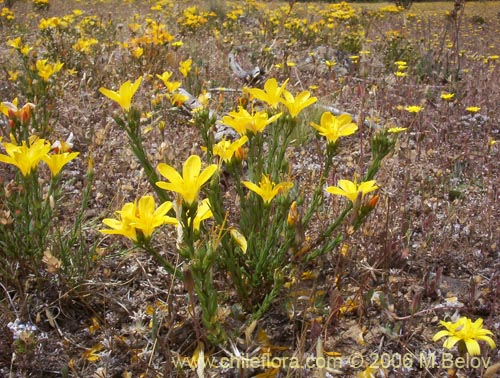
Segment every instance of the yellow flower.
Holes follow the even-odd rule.
[[[442,97],[440,98],[446,101],[449,101],[453,99],[455,95],[456,94],[450,93],[442,93],[440,97]]]
[[[199,156],[195,155],[191,155],[183,165],[182,176],[172,167],[164,163],[160,163],[157,168],[161,175],[168,179],[169,182],[160,181],[156,183],[157,186],[163,189],[179,193],[186,204],[190,205],[197,200],[200,189],[213,175],[217,169],[217,165],[215,164],[210,165],[201,172],[201,160]]]
[[[133,33],[136,33],[141,28],[141,24],[135,23],[132,23],[128,24],[128,26],[129,30]]]
[[[387,130],[387,132],[392,133],[399,133],[407,130],[407,128],[397,127],[392,127]]]
[[[146,240],[150,239],[155,229],[164,224],[177,224],[177,219],[166,215],[171,209],[173,205],[169,200],[155,209],[155,202],[153,196],[142,196],[138,202],[124,204],[121,210],[115,213],[118,219],[106,218],[102,222],[111,229],[104,229],[99,231],[104,234],[113,234],[122,235],[137,243],[138,240],[138,230]]]
[[[137,47],[132,50],[132,55],[137,59],[138,59],[143,55],[144,51],[144,49],[140,47]]]
[[[387,370],[382,367],[383,363],[379,360],[369,365],[366,369],[361,372],[357,373],[357,378],[371,378],[379,376],[386,376],[386,371]]]
[[[98,343],[91,348],[83,352],[82,357],[89,362],[94,362],[99,361],[101,357],[98,353],[104,348],[102,344]]]
[[[172,72],[166,71],[159,75],[155,75],[162,81],[166,88],[168,92],[172,93],[173,92],[179,88],[181,84],[181,82],[170,82],[169,80],[172,75]]]
[[[283,94],[284,98],[280,101],[288,108],[290,115],[294,118],[305,108],[313,104],[317,101],[317,97],[311,97],[310,91],[303,91],[298,94],[295,98],[291,93],[284,89]]]
[[[258,185],[248,181],[242,181],[243,185],[244,185],[249,189],[257,194],[263,199],[265,204],[269,204],[274,197],[282,192],[286,192],[293,187],[293,182],[284,182],[276,184],[270,180],[268,175],[263,174],[260,181]]]
[[[202,221],[210,218],[213,217],[213,214],[210,207],[210,203],[208,199],[203,199],[205,200],[202,200],[197,209],[193,222],[193,228],[196,232],[200,230],[200,226]],[[190,217],[188,221],[189,223],[192,219]]]
[[[137,211],[135,203],[127,203],[123,205],[121,210],[115,212],[115,216],[120,219],[109,218],[103,219],[102,223],[111,228],[109,229],[99,230],[100,233],[107,234],[122,235],[130,239],[135,242],[137,242],[137,235],[136,228],[130,225],[135,220]]]
[[[92,51],[92,47],[100,42],[97,39],[93,38],[88,39],[84,38],[81,38],[77,40],[77,42],[72,45],[72,47],[75,51],[87,54],[90,54]]]
[[[51,76],[56,73],[60,71],[64,64],[65,63],[57,63],[53,64],[47,63],[48,59],[45,59],[41,60],[37,60],[36,62],[36,66],[38,74],[44,81],[48,81]]]
[[[20,49],[21,47],[22,42],[21,37],[18,37],[14,39],[7,40],[6,44],[8,44],[6,45],[15,49]]]
[[[407,63],[404,61],[397,61],[393,64],[397,65],[398,69],[398,71],[402,71],[408,68]]]
[[[155,209],[155,202],[153,196],[142,196],[139,201],[136,210],[136,217],[129,225],[139,230],[146,239],[150,239],[155,229],[164,224],[177,224],[177,219],[166,215],[170,211],[173,206],[172,202],[168,201],[162,203],[159,207]]]
[[[197,98],[201,106],[195,109],[195,110],[199,110],[203,109],[207,107],[211,98],[211,94],[205,90],[203,90],[198,96]]]
[[[19,74],[19,71],[15,70],[17,71],[8,70],[8,76],[9,74],[8,80],[11,81],[16,82],[18,78]]]
[[[481,351],[478,341],[486,341],[491,348],[495,348],[496,345],[492,338],[487,335],[493,335],[493,333],[486,329],[482,328],[483,320],[480,318],[473,322],[468,317],[461,317],[455,322],[450,322],[440,321],[440,324],[448,330],[439,331],[433,338],[434,342],[446,336],[448,337],[443,344],[444,348],[451,349],[457,343],[461,344],[466,347],[466,349],[471,356],[480,355]]]
[[[290,226],[294,226],[300,219],[300,215],[298,210],[297,209],[297,205],[296,201],[293,201],[290,207],[289,212],[287,218],[287,224]]]
[[[213,154],[220,157],[225,163],[229,163],[235,154],[248,140],[248,136],[244,136],[234,142],[223,140],[215,145],[214,144],[213,150]]]
[[[30,143],[29,147],[24,140],[20,146],[6,142],[2,143],[7,155],[0,154],[0,162],[2,162],[16,166],[21,172],[23,176],[27,176],[35,169],[42,158],[50,151],[51,147],[50,143],[49,143],[43,139],[37,139],[33,137],[30,139]]]
[[[248,132],[255,134],[263,132],[266,126],[278,119],[283,113],[279,113],[269,118],[266,111],[260,111],[252,115],[247,112],[243,107],[239,106],[238,111],[234,111],[230,112],[228,116],[224,116],[222,119],[222,123],[231,127],[237,131],[240,135],[244,135]]]
[[[182,93],[177,93],[177,92],[170,95],[167,95],[172,105],[178,107],[182,106],[188,99],[188,97]]]
[[[35,108],[35,104],[31,103],[27,103],[22,107],[18,109],[18,99],[16,98],[11,102],[0,102],[0,113],[2,113],[6,116],[12,119],[17,119],[22,122],[28,121],[31,115],[31,110]]]
[[[471,112],[469,113],[474,113],[478,112],[481,108],[476,106],[470,106],[466,108],[466,111]]]
[[[184,77],[187,77],[192,67],[192,59],[188,59],[179,63],[179,70]]]
[[[338,187],[332,186],[326,188],[326,191],[332,194],[344,196],[348,198],[351,202],[355,202],[360,192],[362,197],[366,194],[375,190],[379,188],[375,184],[375,180],[366,181],[359,184],[355,180],[354,182],[347,180],[339,180]]]
[[[19,38],[8,40],[7,40],[6,44],[10,47],[11,47],[19,51],[22,55],[27,56],[32,49],[33,48],[26,45],[22,46],[22,42],[21,37],[17,37]]]
[[[279,87],[276,79],[272,78],[268,79],[264,85],[264,90],[257,88],[243,88],[243,91],[249,93],[252,97],[265,102],[273,108],[276,108],[279,103],[280,103],[282,94],[285,89],[288,79]]]
[[[27,45],[24,45],[21,49],[20,51],[22,55],[27,56],[28,56],[29,53],[32,49],[33,48]]]
[[[247,241],[243,234],[241,234],[241,232],[235,228],[231,227],[229,230],[231,236],[236,243],[240,248],[244,254],[247,252],[247,248],[248,246]]]
[[[65,164],[77,157],[79,154],[79,152],[71,152],[73,153],[66,152],[59,153],[48,155],[48,154],[42,157],[42,160],[46,163],[50,170],[53,177],[57,176]]]
[[[347,114],[343,114],[338,116],[335,116],[329,112],[324,112],[321,117],[319,125],[311,121],[311,126],[318,130],[321,135],[326,137],[329,144],[333,144],[337,141],[339,137],[351,135],[356,132],[358,128],[356,124],[352,122],[351,116]]]
[[[409,75],[405,72],[398,71],[394,73],[396,74],[395,75],[398,77],[405,77]]]
[[[406,106],[404,109],[409,112],[412,113],[418,113],[424,108],[420,106],[412,105],[414,106]]]
[[[102,87],[98,90],[105,96],[119,104],[123,110],[128,111],[131,106],[131,102],[134,95],[140,85],[142,80],[142,75],[132,84],[129,80],[121,85],[118,91],[113,91]]]
[[[329,68],[336,66],[337,62],[336,64],[336,61],[332,61],[326,60],[325,59],[324,64]]]

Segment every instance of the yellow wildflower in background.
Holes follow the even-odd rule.
[[[478,112],[481,108],[476,106],[470,106],[466,108],[466,111],[471,112],[469,113],[474,113]]]
[[[188,98],[185,94],[176,92],[176,93],[171,94],[167,94],[167,96],[173,106],[177,107],[181,107],[188,99]]]
[[[395,66],[396,64],[398,68],[398,70],[404,70],[408,68],[407,63],[406,61],[398,61],[394,62]]]
[[[319,131],[319,134],[326,137],[329,144],[335,143],[340,137],[354,134],[358,128],[356,124],[352,122],[352,118],[349,114],[344,114],[336,116],[329,112],[324,112],[321,117],[320,121],[320,125],[313,122],[310,123],[312,127]]]
[[[407,130],[407,128],[399,127],[392,127],[387,130],[387,132],[392,133],[399,133]]]
[[[11,21],[15,19],[15,15],[14,14],[9,8],[5,7],[3,7],[0,11],[0,18],[3,18],[8,21]]]
[[[21,37],[17,37],[17,38],[9,40],[6,41],[7,46],[11,47],[19,51],[22,55],[27,56],[28,54],[32,49],[33,48],[26,45],[22,45],[22,42]]]
[[[327,68],[331,68],[337,65],[338,64],[334,61],[325,60],[324,63],[325,64]]]
[[[442,97],[440,98],[446,101],[451,101],[455,96],[455,94],[451,93],[442,93],[440,97]]]
[[[86,39],[88,38],[81,38],[77,40],[77,42],[72,45],[72,49],[78,52],[89,54],[92,52],[92,47],[100,42],[96,39],[94,38]]]
[[[15,49],[20,49],[21,47],[22,42],[21,37],[18,37],[14,39],[7,40],[6,44],[8,44],[6,45]]]
[[[173,82],[169,81],[169,80],[173,73],[168,71],[164,71],[161,75],[155,75],[162,81],[166,88],[168,92],[172,93],[173,92],[179,88],[181,84],[182,83],[177,81]]]
[[[105,96],[119,104],[122,109],[126,111],[130,110],[132,98],[140,85],[142,80],[142,76],[136,80],[133,84],[128,80],[120,86],[119,91],[113,91],[102,87],[98,90]]]
[[[179,70],[181,74],[185,77],[187,77],[191,70],[192,66],[192,59],[190,58],[186,60],[179,63]]]
[[[104,348],[102,344],[98,343],[91,348],[87,350],[85,350],[82,354],[82,356],[86,361],[91,362],[95,362],[99,361],[101,357],[100,358],[99,352],[103,350]]]
[[[49,0],[33,0],[33,2],[34,6],[38,9],[46,9],[49,5]]]
[[[480,347],[478,341],[486,341],[491,348],[495,348],[496,344],[489,335],[493,335],[492,332],[482,327],[483,323],[483,319],[479,318],[474,322],[470,319],[466,317],[461,317],[455,322],[440,321],[440,324],[447,329],[440,331],[433,337],[433,341],[437,341],[443,337],[448,336],[443,345],[443,347],[450,350],[456,343],[462,344],[470,355],[480,355],[481,353]]]
[[[210,165],[201,172],[201,160],[199,156],[195,155],[191,155],[183,165],[182,176],[172,167],[164,163],[160,163],[157,168],[161,175],[168,179],[169,182],[160,181],[155,184],[162,189],[175,192],[181,195],[185,203],[190,205],[197,200],[200,189],[213,175],[217,170],[217,165],[215,164]]]
[[[16,82],[18,79],[19,75],[19,71],[8,70],[8,80],[11,81]]]
[[[284,182],[277,184],[271,181],[268,175],[263,174],[260,181],[258,185],[248,181],[242,181],[243,185],[260,196],[263,200],[265,204],[269,204],[274,197],[279,194],[290,190],[293,186],[293,182]]]
[[[36,66],[38,74],[44,81],[48,81],[51,76],[56,73],[60,71],[64,64],[65,63],[53,63],[55,64],[48,63],[48,59],[45,59],[41,60],[37,60],[36,62]]]
[[[423,107],[414,105],[410,106],[406,106],[404,109],[409,112],[412,113],[419,113],[422,109],[423,111]]]
[[[264,86],[264,90],[257,88],[243,88],[243,91],[249,93],[252,97],[265,102],[273,108],[276,108],[282,99],[281,97],[283,93],[288,82],[288,78],[281,86],[278,86],[277,80],[273,78],[266,80]]]
[[[137,47],[133,49],[131,53],[134,58],[138,59],[143,55],[144,51],[145,50],[141,47]]]
[[[362,197],[366,194],[370,192],[374,191],[378,189],[378,187],[375,180],[366,181],[366,182],[357,183],[356,180],[354,182],[347,180],[339,180],[338,186],[331,186],[325,189],[326,191],[332,194],[344,196],[348,198],[351,202],[355,202],[360,192]]]

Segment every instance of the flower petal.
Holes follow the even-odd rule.
[[[166,178],[172,183],[176,185],[182,185],[184,182],[183,178],[180,175],[174,168],[164,163],[160,163],[157,167],[158,170],[160,174]]]
[[[467,350],[471,356],[479,355],[481,354],[481,350],[478,342],[474,339],[467,339],[465,340],[464,340]]]

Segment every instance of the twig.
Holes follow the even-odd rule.
[[[392,312],[387,310],[386,312],[387,312],[392,319],[397,320],[405,320],[410,319],[416,316],[424,315],[430,312],[437,310],[445,310],[450,309],[461,308],[463,307],[462,303],[461,305],[439,306],[441,305],[431,308],[422,310],[411,315],[400,317],[396,315]]]
[[[13,310],[16,315],[16,318],[19,318],[19,314],[15,307],[11,297],[8,291],[5,286],[1,283],[0,284],[0,285],[4,290],[6,294],[6,298],[7,298]]]

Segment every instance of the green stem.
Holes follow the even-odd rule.
[[[144,249],[144,250],[155,258],[162,266],[166,271],[175,276],[176,279],[182,280],[183,276],[182,272],[175,267],[164,257],[154,248],[148,243],[146,243],[140,246]]]

